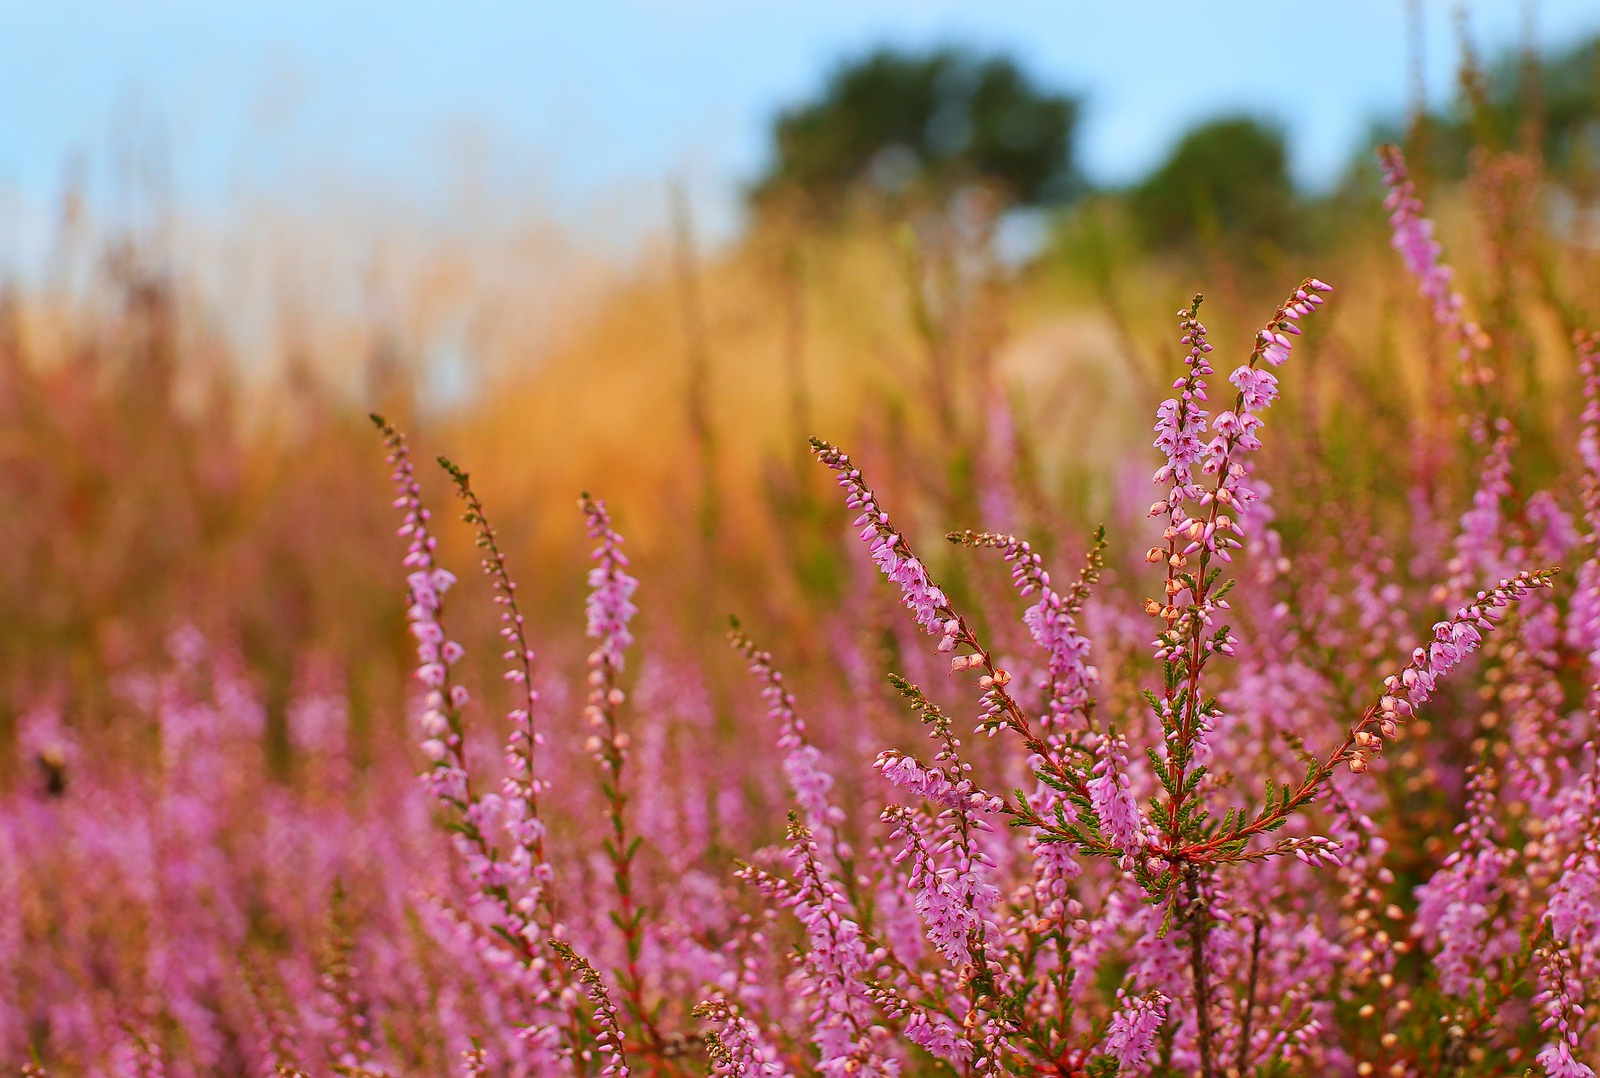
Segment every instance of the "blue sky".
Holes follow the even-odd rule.
[[[952,42],[1009,50],[1044,82],[1086,95],[1079,150],[1090,177],[1107,183],[1130,179],[1155,162],[1185,125],[1214,113],[1242,109],[1277,118],[1290,129],[1295,172],[1309,183],[1327,182],[1342,165],[1370,118],[1399,110],[1408,92],[1404,0],[1290,0],[971,2],[888,0],[602,0],[490,2],[126,2],[0,0],[0,218],[48,205],[69,161],[77,161],[92,198],[112,186],[119,131],[158,132],[177,204],[217,212],[248,198],[313,201],[333,191],[385,190],[416,206],[446,211],[466,181],[590,220],[590,228],[623,232],[651,227],[666,201],[658,193],[669,178],[685,181],[716,231],[735,222],[738,187],[763,161],[766,124],[777,108],[815,88],[836,59],[884,41],[911,45]],[[1485,53],[1519,42],[1528,21],[1525,0],[1424,0],[1426,82],[1434,102],[1449,97],[1456,52],[1453,11],[1464,9]],[[1542,0],[1532,21],[1539,42],[1558,46],[1600,29],[1600,5],[1591,0]]]

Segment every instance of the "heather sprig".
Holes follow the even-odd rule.
[[[955,544],[996,549],[1013,565],[1012,580],[1021,598],[1038,597],[1022,617],[1034,641],[1048,656],[1047,679],[1040,687],[1045,690],[1051,711],[1045,740],[1065,744],[1070,732],[1086,728],[1092,703],[1091,689],[1098,680],[1098,670],[1088,662],[1090,645],[1077,623],[1092,588],[1102,573],[1107,542],[1103,524],[1095,532],[1093,543],[1078,576],[1064,594],[1055,590],[1040,555],[1027,541],[1008,534],[982,533],[969,530],[949,533],[946,538]]]
[[[441,455],[438,462],[450,476],[466,506],[463,521],[477,530],[475,542],[482,551],[482,565],[494,591],[494,602],[501,607],[499,634],[508,646],[502,657],[507,664],[504,679],[515,688],[515,703],[507,717],[510,728],[506,748],[507,776],[502,787],[505,800],[504,827],[514,846],[510,869],[528,892],[518,903],[529,904],[541,913],[545,928],[553,927],[557,921],[553,888],[553,871],[546,854],[547,827],[539,809],[539,796],[546,784],[538,775],[537,756],[544,739],[535,722],[535,710],[539,698],[532,679],[533,652],[526,633],[526,620],[516,599],[517,586],[511,577],[493,527],[466,472]]]
[[[932,768],[896,751],[882,752],[875,765],[891,783],[938,807],[932,836],[923,833],[918,809],[895,806],[885,811],[884,820],[893,827],[890,839],[905,841],[898,859],[911,859],[910,885],[930,943],[958,972],[968,990],[971,1009],[977,1010],[987,997],[998,1002],[1001,965],[991,956],[991,948],[999,942],[1000,930],[993,917],[1001,896],[991,877],[997,864],[977,844],[978,833],[993,831],[981,814],[1007,811],[1003,800],[980,789],[971,778],[972,766],[961,754],[961,744],[945,715],[916,685],[893,674],[890,680],[928,729],[928,736],[939,744]],[[972,1059],[991,1058],[990,1046],[978,1040],[972,1043]],[[1006,1026],[1011,1027],[1015,1017],[1007,1015]]]
[[[510,944],[523,965],[534,966],[541,961],[532,911],[521,907],[509,887],[516,873],[500,855],[485,829],[499,818],[502,807],[498,796],[481,797],[472,791],[466,755],[464,708],[470,696],[464,686],[452,682],[451,669],[465,653],[460,644],[447,639],[441,618],[444,593],[454,584],[454,576],[436,564],[437,541],[428,528],[431,513],[423,504],[404,435],[377,414],[370,418],[383,435],[396,491],[395,507],[405,511],[399,533],[409,541],[404,563],[409,570],[410,605],[406,614],[419,656],[417,678],[424,685],[423,750],[431,764],[422,779],[432,795],[458,812],[452,823],[468,872],[484,897],[497,907],[491,926],[496,936]]]
[[[808,740],[804,721],[796,710],[796,702],[770,652],[759,648],[734,618],[728,633],[729,642],[748,664],[750,672],[761,684],[760,694],[768,709],[768,718],[777,728],[777,748],[784,753],[783,770],[806,824],[816,835],[820,835],[837,860],[847,881],[853,877],[853,854],[835,831],[845,821],[845,813],[830,798],[836,781],[823,764],[819,750]]]
[[[900,587],[902,601],[925,631],[938,638],[936,652],[952,653],[951,672],[977,671],[983,716],[979,729],[991,735],[1006,727],[1018,734],[1028,752],[1038,759],[1038,778],[1060,791],[1087,798],[1086,777],[1079,766],[1067,760],[1038,733],[1019,704],[1006,689],[1012,676],[998,664],[963,617],[950,606],[945,594],[929,577],[921,560],[917,558],[848,456],[827,442],[814,438],[810,441],[819,461],[837,474],[837,482],[846,492],[846,506],[859,512],[855,525],[880,571]]]
[[[617,973],[628,1009],[654,1050],[663,1043],[645,1000],[641,958],[644,941],[644,908],[638,904],[634,891],[635,859],[643,838],[630,833],[626,811],[629,800],[623,781],[631,741],[620,723],[620,710],[627,697],[619,682],[625,663],[625,650],[634,642],[629,623],[638,610],[631,600],[639,582],[627,572],[628,560],[621,550],[623,539],[613,526],[605,503],[583,494],[579,503],[590,539],[599,541],[591,557],[596,563],[587,576],[590,590],[586,605],[588,636],[596,642],[588,657],[588,695],[583,718],[592,731],[584,745],[602,767],[600,783],[611,831],[602,845],[611,865],[618,904],[610,916],[623,938],[626,965]]]
[[[1117,994],[1118,1007],[1108,1029],[1104,1047],[1105,1054],[1116,1061],[1119,1068],[1136,1069],[1145,1064],[1155,1043],[1156,1036],[1166,1018],[1166,1010],[1171,1001],[1159,991],[1153,991],[1143,996],[1129,998],[1120,988]]]
[[[791,811],[788,838],[796,882],[785,898],[808,935],[808,947],[803,959],[804,992],[810,1001],[809,1021],[812,1038],[819,1052],[819,1070],[827,1076],[893,1075],[899,1070],[893,1060],[882,1055],[885,1030],[874,1023],[874,1005],[866,981],[875,960],[857,922],[850,917],[847,899],[821,864],[820,852],[811,832]]]
[[[697,1005],[693,1013],[716,1027],[706,1034],[707,1051],[716,1070],[733,1078],[781,1078],[788,1073],[782,1064],[779,1054],[766,1040],[761,1030],[734,1005],[723,999],[713,999]]]
[[[1465,318],[1465,298],[1453,286],[1454,270],[1441,260],[1442,246],[1434,237],[1435,223],[1424,215],[1424,206],[1409,175],[1403,153],[1397,145],[1383,145],[1378,152],[1385,182],[1389,189],[1384,205],[1390,212],[1391,241],[1424,297],[1430,302],[1435,323],[1445,329],[1461,363],[1463,384],[1482,386],[1493,380],[1493,370],[1483,362],[1481,353],[1487,348],[1487,337],[1476,323]]]
[[[1595,1071],[1574,1054],[1580,1052],[1581,1035],[1594,1021],[1585,1016],[1582,981],[1574,975],[1571,962],[1560,940],[1547,931],[1535,953],[1539,966],[1539,991],[1533,1001],[1539,1012],[1539,1027],[1550,1039],[1538,1052],[1537,1058],[1549,1078],[1594,1078]]]
[[[1324,760],[1309,760],[1305,777],[1297,784],[1278,785],[1268,778],[1264,805],[1252,816],[1233,809],[1205,838],[1171,851],[1186,860],[1198,857],[1234,861],[1245,855],[1249,840],[1281,828],[1290,816],[1315,799],[1320,790],[1342,763],[1357,773],[1369,770],[1371,759],[1436,688],[1438,680],[1477,648],[1510,606],[1536,589],[1551,587],[1556,570],[1520,573],[1477,595],[1476,599],[1434,626],[1435,640],[1428,648],[1416,647],[1406,668],[1385,678],[1379,700],[1368,706],[1337,747]]]
[[[603,980],[591,963],[564,940],[552,937],[547,944],[574,974],[586,990],[593,1008],[597,1030],[594,1039],[603,1058],[602,1075],[626,1078],[630,1073],[624,1037],[618,1018],[618,1014]]]
[[[1277,382],[1269,367],[1279,367],[1289,358],[1298,320],[1314,311],[1330,287],[1309,277],[1280,306],[1258,335],[1248,359],[1229,377],[1238,390],[1233,408],[1219,413],[1212,424],[1213,438],[1202,446],[1205,413],[1197,404],[1207,398],[1202,375],[1210,371],[1205,327],[1197,318],[1201,296],[1179,315],[1188,373],[1174,385],[1181,392],[1159,408],[1156,445],[1167,457],[1153,479],[1166,488],[1164,498],[1151,507],[1150,515],[1166,517],[1162,546],[1152,547],[1146,557],[1165,566],[1164,600],[1148,602],[1146,609],[1165,624],[1155,641],[1156,657],[1163,665],[1163,690],[1153,705],[1165,735],[1164,753],[1152,760],[1168,800],[1155,819],[1166,844],[1172,848],[1202,833],[1207,817],[1190,804],[1212,755],[1208,736],[1219,712],[1207,694],[1203,673],[1213,653],[1232,654],[1236,643],[1227,626],[1217,627],[1216,616],[1229,608],[1225,597],[1232,584],[1211,561],[1230,562],[1244,535],[1243,519],[1260,495],[1248,485],[1247,454],[1259,448],[1260,413],[1276,399]],[[1194,473],[1198,462],[1200,475],[1216,477],[1209,485]],[[1188,513],[1188,502],[1199,508],[1198,516]]]
[[[424,506],[404,436],[377,414],[371,418],[384,437],[396,492],[395,507],[404,511],[399,534],[409,541],[403,563],[409,570],[410,605],[406,616],[417,645],[418,666],[416,676],[426,689],[422,725],[426,737],[422,748],[433,764],[425,777],[433,795],[464,812],[472,800],[466,763],[462,711],[469,697],[465,687],[451,683],[450,671],[465,652],[459,643],[447,639],[440,619],[444,595],[455,582],[455,576],[435,564],[437,541],[429,529],[430,511]]]

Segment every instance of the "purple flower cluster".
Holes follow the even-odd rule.
[[[1129,854],[1137,852],[1147,841],[1145,822],[1131,790],[1131,781],[1128,774],[1127,741],[1113,730],[1101,738],[1097,751],[1097,758],[1088,785],[1090,801],[1102,829],[1114,844]]]
[[[1120,1067],[1134,1070],[1144,1065],[1154,1044],[1156,1036],[1166,1018],[1166,1013],[1170,1000],[1158,991],[1139,997],[1130,998],[1120,988],[1117,994],[1118,1007],[1108,1029],[1104,1050]]]
[[[817,843],[802,825],[791,826],[791,859],[799,882],[787,902],[807,934],[809,945],[804,964],[804,992],[811,1000],[807,1023],[820,1055],[818,1066],[821,1073],[832,1076],[898,1074],[896,1061],[882,1057],[879,1043],[883,1032],[872,1023],[873,1004],[863,979],[872,959],[858,923],[849,916],[849,902],[822,868]]]
[[[830,846],[837,842],[835,830],[845,819],[843,810],[830,802],[830,794],[836,781],[823,764],[820,751],[807,740],[805,722],[796,711],[796,700],[785,684],[782,672],[774,668],[772,653],[758,649],[736,624],[729,634],[730,641],[748,662],[750,671],[762,685],[761,696],[768,707],[768,718],[778,729],[777,748],[784,753],[783,770],[807,826]]]
[[[426,690],[421,722],[425,738],[421,747],[433,766],[422,776],[432,795],[465,811],[470,799],[460,712],[469,698],[464,686],[451,683],[450,670],[465,655],[461,644],[447,639],[440,617],[444,595],[456,582],[453,574],[435,565],[436,540],[427,526],[431,515],[423,503],[404,437],[388,425],[383,426],[396,494],[394,505],[404,513],[398,534],[407,539],[407,551],[403,563],[408,569],[409,604],[406,615],[410,631],[417,643],[417,678]]]
[[[1452,287],[1453,269],[1441,260],[1442,247],[1434,237],[1435,226],[1432,220],[1424,216],[1424,206],[1410,177],[1403,154],[1397,146],[1387,145],[1380,148],[1379,159],[1389,192],[1384,205],[1390,213],[1392,244],[1417,282],[1420,292],[1432,305],[1434,321],[1446,329],[1465,368],[1464,379],[1487,381],[1489,373],[1477,356],[1488,345],[1485,336],[1477,324],[1465,318],[1463,295]]]
[[[948,605],[944,592],[931,581],[923,564],[910,550],[902,536],[891,527],[888,514],[879,506],[874,495],[849,457],[832,446],[813,439],[813,446],[821,463],[837,474],[837,483],[846,490],[846,507],[860,512],[854,524],[867,544],[873,561],[884,575],[900,588],[903,603],[912,613],[917,624],[930,634],[944,635],[940,650],[952,650],[957,629],[948,615]]]
[[[1091,642],[1081,632],[1078,622],[1093,581],[1098,578],[1103,535],[1078,580],[1064,594],[1054,588],[1041,556],[1028,542],[1011,535],[968,531],[951,533],[948,538],[964,545],[996,548],[1012,566],[1011,579],[1020,597],[1037,599],[1024,611],[1023,621],[1036,645],[1047,654],[1047,678],[1042,685],[1050,704],[1048,737],[1061,737],[1062,728],[1077,729],[1085,725],[1092,690],[1098,679],[1098,670],[1088,662]]]
[[[1573,974],[1571,964],[1559,942],[1552,939],[1545,942],[1538,950],[1540,990],[1534,1000],[1535,1006],[1543,1012],[1539,1024],[1542,1031],[1553,1036],[1540,1050],[1536,1058],[1549,1078],[1594,1078],[1596,1072],[1575,1054],[1581,1052],[1580,1035],[1585,1026],[1581,984]]]

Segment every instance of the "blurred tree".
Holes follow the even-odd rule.
[[[1291,226],[1294,189],[1287,168],[1287,156],[1282,132],[1250,117],[1226,117],[1206,123],[1185,134],[1164,163],[1130,193],[1136,223],[1147,242],[1157,246],[1173,246],[1214,237],[1226,237],[1234,244],[1284,239]]]
[[[1429,111],[1408,131],[1394,121],[1373,126],[1356,162],[1363,167],[1371,156],[1370,147],[1382,142],[1405,141],[1413,172],[1424,178],[1459,179],[1468,174],[1470,153],[1476,148],[1499,151],[1536,145],[1551,176],[1572,183],[1592,176],[1600,162],[1600,40],[1600,36],[1543,56],[1522,51],[1506,51],[1482,68],[1467,42],[1463,42],[1463,60],[1458,77],[1461,92],[1448,107]],[[1367,183],[1376,183],[1375,174],[1366,176]]]
[[[1008,58],[945,48],[921,54],[882,49],[838,67],[817,99],[781,113],[774,125],[774,153],[769,172],[752,188],[751,199],[759,208],[800,197],[822,213],[838,208],[851,193],[862,192],[942,200],[966,186],[981,184],[996,190],[1006,203],[1035,204],[1063,199],[1076,189],[1071,143],[1079,105],[1072,97],[1044,92]]]

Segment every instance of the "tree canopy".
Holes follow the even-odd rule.
[[[948,48],[918,53],[882,48],[838,67],[815,99],[781,113],[773,126],[773,152],[769,170],[751,191],[757,206],[799,193],[821,209],[839,206],[852,192],[945,197],[967,184],[988,184],[1014,205],[1057,201],[1071,194],[1075,185],[1072,139],[1079,109],[1075,98],[1042,90],[1011,59]]]
[[[1279,129],[1248,117],[1227,117],[1204,123],[1184,135],[1162,165],[1130,192],[1134,216],[1147,241],[1156,245],[1172,245],[1208,235],[1225,235],[1235,240],[1255,241],[1282,237],[1291,225],[1294,189],[1288,170],[1284,137]]]

